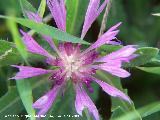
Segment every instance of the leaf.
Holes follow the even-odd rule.
[[[22,113],[21,113],[24,109],[23,105],[20,98],[16,87],[13,86],[8,88],[9,89],[7,93],[3,96],[0,99],[0,119],[4,120],[1,118],[6,115],[22,115]],[[43,76],[45,77],[37,77],[29,79],[25,79],[25,80],[30,82],[32,86],[33,91],[33,95],[36,99],[43,94],[44,94],[44,93],[48,87],[48,82],[46,81],[48,78],[48,76]],[[13,120],[12,117],[11,120]],[[26,98],[27,99],[28,95]],[[25,92],[24,90],[23,92]]]
[[[22,40],[21,39],[21,38],[18,31],[16,23],[13,21],[8,19],[7,24],[8,22],[8,27],[10,30],[12,34],[14,42],[16,45],[16,47],[19,52],[25,61],[27,61],[27,53],[26,48]]]
[[[18,63],[22,61],[22,57],[21,59],[20,55],[15,47],[15,44],[14,43],[3,40],[0,40],[0,67],[4,66]]]
[[[66,26],[67,30],[68,33],[73,33],[74,30],[75,20],[77,16],[76,17],[78,10],[78,8],[79,0],[68,0],[66,1],[67,11],[67,28]]]
[[[46,0],[41,0],[40,7],[39,5],[38,12],[41,18],[43,18],[43,16],[45,12],[46,4]]]
[[[68,34],[69,33],[74,35],[78,34],[76,33],[79,32],[84,19],[86,10],[88,3],[88,1],[84,0],[66,0],[67,16],[67,26],[66,26]]]
[[[36,13],[37,12],[35,8],[33,7],[31,3],[26,0],[19,0],[23,14],[25,18],[29,18],[28,17],[26,13],[28,11],[30,11]]]
[[[20,97],[25,107],[28,114],[31,115],[31,119],[30,117],[31,120],[35,120],[35,116],[34,118],[35,112],[33,108],[32,109],[33,100],[32,93],[32,89],[29,83],[29,81],[25,80],[18,80],[20,81],[16,81],[16,83]],[[26,62],[27,63],[28,63],[27,58],[27,53],[24,43],[23,43],[19,34],[18,29],[15,22],[11,20],[8,20],[9,25],[9,29],[10,29],[15,43],[18,50],[23,58]]]
[[[160,67],[136,67],[139,69],[146,72],[160,75]]]
[[[124,46],[118,45],[102,45],[99,49],[98,47],[98,51],[103,55],[105,55],[118,50]]]
[[[143,118],[155,113],[160,111],[160,102],[155,102],[153,103],[152,103],[143,107],[138,109],[137,111],[139,112],[142,117]],[[120,116],[113,120],[133,120],[137,119],[137,118],[132,111],[122,116]]]
[[[118,98],[113,98],[113,97],[111,98],[112,102],[112,110],[111,108],[112,113],[111,120],[121,115],[127,114],[128,112],[133,111],[134,116],[138,117],[137,118],[136,120],[142,120],[140,115],[139,114],[136,110],[133,103],[131,104],[128,103],[123,100],[122,100]],[[108,83],[113,86],[114,86],[122,91],[126,93],[125,91],[127,91],[123,89],[121,83],[120,84],[120,79],[116,77],[114,77],[104,72],[98,71],[97,73],[97,77],[98,77],[102,80]]]
[[[69,42],[75,43],[88,44],[89,44],[89,43],[81,39],[71,35],[58,29],[47,25],[42,23],[37,23],[33,21],[27,19],[17,18],[2,16],[1,14],[0,18],[9,19],[13,21],[16,21],[17,23],[21,23],[20,24],[32,29],[39,33],[49,36],[58,40]]]
[[[159,102],[155,102],[145,106],[139,109],[138,110],[138,111],[142,117],[145,117],[160,111],[160,102],[158,101]]]
[[[54,118],[55,119],[62,120],[66,119],[73,120],[77,119],[75,120],[87,120],[86,116],[85,115],[84,113],[83,116],[78,115],[78,113],[76,113],[75,106],[75,92],[71,83],[71,81],[68,81],[67,85],[65,87],[65,93],[63,95],[61,94],[58,95],[55,102],[53,104],[50,110],[49,112],[48,110],[47,117],[44,118],[44,120],[52,120],[53,118],[51,117],[50,116],[50,115],[55,117]],[[62,117],[57,117],[60,116]]]
[[[136,54],[140,55],[139,56],[131,61],[130,63],[123,65],[126,67],[133,67],[143,65],[149,62],[158,55],[159,49],[151,47],[141,47],[143,48],[139,48],[135,53]]]
[[[0,119],[4,119],[5,115],[17,115],[17,113],[20,113],[23,109],[22,103],[21,102],[18,96],[18,93],[16,87],[9,87],[9,91],[2,97],[1,96],[0,103],[1,103],[0,106]]]
[[[28,114],[32,116],[31,119],[32,120],[36,120],[34,116],[35,115],[35,111],[32,107],[33,101],[32,93],[32,89],[30,84],[29,81],[25,80],[17,80],[16,83],[20,97],[25,107]]]

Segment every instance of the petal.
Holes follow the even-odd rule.
[[[100,85],[105,92],[114,97],[118,97],[124,100],[129,102],[130,104],[131,102],[130,98],[121,91],[114,87],[104,82],[93,77],[91,78]]]
[[[12,67],[15,67],[19,69],[19,72],[15,75],[17,76],[10,78],[12,79],[16,79],[17,80],[21,79],[28,78],[40,75],[51,73],[54,71],[52,70],[46,70],[41,68],[37,68],[26,66],[22,66],[12,65]]]
[[[77,84],[75,85],[76,93],[75,107],[78,114],[82,116],[82,112],[84,108],[88,108],[89,113],[93,116],[94,116],[95,120],[99,120],[99,116],[98,111],[96,107],[92,101],[84,90],[81,83],[79,84]]]
[[[42,21],[42,18],[40,17],[38,13],[28,12],[27,13],[28,18],[39,23],[43,22]],[[51,37],[44,35],[41,36],[45,39],[43,40],[46,40],[53,49],[57,52],[58,52],[56,47]]]
[[[126,46],[122,48],[121,49],[111,53],[110,54],[103,57],[96,61],[99,62],[105,62],[109,60],[115,60],[128,61],[138,56],[134,54],[133,54],[137,49],[136,50],[135,46],[131,45],[127,45],[129,46]]]
[[[19,31],[22,33],[24,42],[26,46],[28,51],[33,53],[43,55],[44,56],[53,58],[53,56],[51,55],[37,43],[30,35],[21,30]]]
[[[34,21],[40,23],[42,22],[42,18],[40,17],[38,13],[34,13],[29,11],[28,13],[27,11],[27,15],[29,19]]]
[[[87,11],[85,17],[85,19],[82,31],[81,38],[83,39],[86,34],[88,30],[91,26],[92,24],[103,10],[108,2],[108,0],[105,0],[100,7],[100,0],[90,0]]]
[[[106,71],[113,75],[123,78],[129,77],[130,75],[130,73],[123,69],[119,67],[117,67],[117,65],[114,66],[107,63],[103,63],[105,64],[95,65],[93,65],[92,68],[99,69]]]
[[[64,31],[66,31],[66,12],[64,0],[47,0],[47,3],[52,15],[53,16],[55,21],[58,28]]]
[[[69,56],[74,53],[74,48],[73,44],[69,42],[65,42],[64,44],[64,48],[67,55]]]
[[[90,51],[85,54],[86,55],[81,56],[82,65],[85,65],[93,63],[93,62],[97,57],[98,59],[98,52],[94,50],[92,51]]]
[[[117,30],[117,27],[122,23],[118,23],[118,24],[112,27],[105,33],[94,43],[88,48],[83,52],[85,53],[92,50],[97,48],[101,46],[101,45],[113,43],[111,40],[116,39],[115,35],[116,36],[118,34],[119,30]]]
[[[53,49],[57,52],[58,55],[59,53],[59,52],[54,42],[50,36],[42,35],[42,36],[49,44],[52,48]]]
[[[32,106],[34,107],[32,108],[40,109],[40,112],[39,110],[38,115],[44,115],[50,108],[55,100],[57,95],[60,90],[60,88],[63,86],[56,85],[51,89],[53,90],[51,90],[43,96],[36,101]]]

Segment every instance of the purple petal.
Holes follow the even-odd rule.
[[[82,116],[82,112],[84,108],[88,108],[89,113],[93,116],[94,116],[95,120],[99,120],[99,116],[98,111],[96,107],[92,101],[84,90],[82,86],[82,84],[77,84],[76,86],[75,84],[76,94],[75,107],[78,114]]]
[[[59,52],[54,42],[51,37],[44,35],[41,36],[49,43],[49,44],[57,53],[58,55],[59,53]]]
[[[111,32],[117,29],[122,23],[123,22],[120,22],[110,28],[107,32]]]
[[[90,0],[87,11],[85,17],[85,19],[82,31],[81,38],[83,39],[86,34],[88,30],[91,26],[92,24],[103,10],[108,2],[108,0],[105,0],[100,7],[100,0]]]
[[[43,55],[44,56],[53,58],[53,56],[51,55],[37,43],[30,35],[21,30],[19,31],[22,33],[24,42],[26,46],[28,51],[33,53]]]
[[[28,12],[27,13],[28,18],[39,23],[43,22],[42,21],[42,18],[40,17],[38,13]],[[57,52],[58,52],[56,47],[51,37],[44,35],[41,36],[49,43],[49,45]]]
[[[82,65],[85,65],[93,63],[93,62],[97,57],[98,59],[98,52],[94,50],[92,51],[90,51],[86,53],[86,54],[81,57]]]
[[[52,15],[53,16],[55,21],[58,28],[64,31],[66,31],[66,12],[64,0],[47,0],[47,3]]]
[[[115,62],[115,66],[111,65],[107,63],[103,63],[105,64],[95,65],[93,65],[92,68],[99,69],[106,71],[113,75],[123,78],[129,77],[130,75],[130,73],[123,69],[118,66],[120,65],[117,66]]]
[[[118,34],[119,30],[117,30],[117,28],[120,24],[119,22],[118,24],[112,27],[105,33],[94,43],[87,49],[83,52],[85,53],[92,50],[97,48],[104,44],[110,44],[114,42],[110,41],[117,38],[115,36]]]
[[[40,98],[32,105],[34,107],[32,108],[40,109],[40,112],[39,110],[38,115],[44,115],[50,108],[55,100],[57,95],[59,91],[62,86],[56,85],[51,89],[53,90],[51,90],[46,94]]]
[[[126,46],[122,48],[121,49],[111,53],[110,54],[103,57],[96,61],[99,62],[107,62],[109,60],[116,60],[119,61],[117,60],[124,61],[128,61],[138,56],[134,54],[133,54],[137,49],[136,50],[135,46],[129,45],[127,46]]]
[[[114,87],[104,82],[93,77],[92,77],[94,81],[98,83],[102,88],[105,92],[114,97],[118,97],[124,100],[129,102],[130,104],[131,102],[130,98],[121,91]]]
[[[27,11],[27,15],[29,19],[34,21],[40,23],[42,22],[42,18],[40,17],[38,13],[34,13],[29,11],[28,13]]]
[[[12,67],[14,67],[19,68],[19,72],[17,73],[15,77],[11,78],[12,79],[16,79],[17,80],[21,79],[28,78],[40,75],[51,73],[54,71],[52,70],[46,70],[41,68],[37,68],[26,66],[22,66],[12,65]]]

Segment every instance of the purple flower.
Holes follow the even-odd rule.
[[[19,80],[45,74],[50,74],[50,78],[53,82],[53,88],[47,93],[36,101],[33,105],[34,108],[39,109],[38,115],[44,114],[49,110],[57,95],[59,93],[62,91],[68,80],[72,81],[76,94],[75,106],[77,113],[81,115],[84,108],[88,108],[89,113],[96,119],[94,120],[99,120],[99,116],[98,111],[96,107],[90,98],[85,91],[83,87],[85,85],[90,92],[94,92],[91,86],[91,82],[95,82],[100,85],[103,90],[108,94],[114,97],[118,97],[130,103],[132,102],[129,97],[115,87],[108,84],[100,80],[99,80],[92,76],[96,73],[96,70],[102,70],[107,72],[113,75],[123,78],[130,76],[130,73],[123,69],[122,68],[122,62],[128,62],[137,56],[134,53],[136,50],[135,46],[129,45],[122,48],[105,56],[101,57],[95,49],[105,44],[116,44],[118,43],[113,41],[116,37],[119,31],[117,28],[122,23],[119,23],[112,27],[106,32],[94,43],[87,49],[81,52],[81,44],[75,44],[67,42],[61,43],[57,47],[49,36],[42,36],[50,45],[56,52],[58,56],[53,56],[44,49],[28,34],[21,30],[22,36],[23,34],[23,39],[28,51],[32,53],[39,54],[45,57],[48,64],[52,66],[57,66],[58,69],[52,70],[47,70],[39,68],[35,68],[26,66],[21,66],[13,65],[13,67],[19,68],[19,71],[13,79]],[[66,12],[64,0],[47,0],[48,6],[52,14],[58,28],[66,32]],[[100,0],[90,0],[90,1],[85,18],[83,29],[81,35],[82,40],[92,24],[105,7],[108,1],[109,0],[105,0],[100,7]],[[28,18],[33,20],[37,22],[42,22],[42,18],[36,13],[28,12]]]

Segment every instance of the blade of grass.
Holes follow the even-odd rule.
[[[45,12],[46,4],[46,0],[41,0],[40,7],[39,5],[38,11],[39,15],[43,18],[43,16]]]
[[[153,103],[152,103],[141,108],[140,108],[137,110],[140,114],[142,118],[146,117],[150,115],[160,111],[160,102],[155,102]],[[137,118],[137,116],[135,116],[133,111],[129,112],[126,114],[115,119],[113,120],[136,120]]]
[[[32,109],[33,100],[32,93],[32,89],[30,85],[29,81],[25,80],[19,80],[17,81],[16,82],[16,83],[18,90],[20,96],[23,103],[28,114],[31,115],[31,120],[35,120],[35,116],[34,118],[35,112],[33,108]],[[18,29],[16,25],[15,21],[13,21],[9,19],[8,18],[8,22],[9,26],[8,26],[11,31],[13,38],[15,42],[17,48],[21,55],[24,59],[26,63],[28,63],[27,60],[27,53],[24,45],[19,34]]]
[[[9,17],[1,15],[0,14],[0,18],[7,19],[9,19],[18,23],[22,25],[32,29],[39,33],[43,34],[44,35],[51,36],[51,37],[56,39],[57,40],[65,41],[68,42],[77,43],[86,44],[88,45],[89,43],[83,40],[81,40],[81,39],[71,35],[58,29],[42,23],[37,23],[31,20],[21,18]]]

